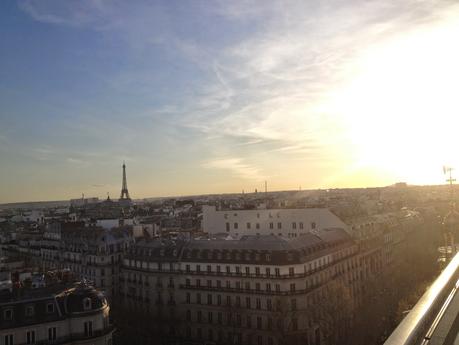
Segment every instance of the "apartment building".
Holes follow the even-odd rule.
[[[282,209],[218,210],[214,206],[205,205],[203,208],[203,216],[202,227],[203,231],[213,235],[222,233],[236,237],[247,235],[275,235],[290,238],[298,237],[306,234],[310,232],[338,228],[345,229],[348,227],[340,219],[329,210],[325,208]]]
[[[334,324],[330,320],[335,317],[331,298],[339,293],[346,293],[349,309],[356,306],[356,296],[360,290],[358,247],[348,234],[342,229],[329,229],[306,234],[298,238],[290,239],[272,235],[256,236],[245,236],[237,240],[196,240],[169,242],[159,241],[141,242],[132,247],[123,261],[121,272],[120,296],[125,307],[132,311],[138,311],[162,318],[162,323],[151,322],[156,332],[193,343],[242,344],[273,345],[289,343],[323,344],[326,328]]]
[[[78,345],[82,344],[105,345],[111,345],[114,329],[109,322],[109,306],[103,294],[83,282],[73,286],[61,284],[34,289],[30,288],[14,289],[0,291],[0,344],[4,345],[25,344],[67,344]]]
[[[32,238],[4,243],[1,246],[2,251],[6,256],[23,258],[27,263],[43,271],[68,268],[80,279],[89,280],[97,288],[103,290],[109,300],[118,292],[119,266],[124,254],[134,240],[128,228],[118,228],[109,230],[97,227],[69,226],[52,232],[58,236],[49,236],[47,231],[38,238]]]

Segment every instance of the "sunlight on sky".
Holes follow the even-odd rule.
[[[24,200],[52,200],[78,197],[81,193],[101,197],[120,194],[120,164],[126,159],[130,192],[135,197],[252,191],[263,188],[266,179],[271,190],[383,186],[402,181],[412,184],[444,184],[443,164],[459,169],[459,135],[459,98],[456,91],[459,78],[459,2],[452,1],[409,0],[243,1],[197,1],[179,3],[164,0],[127,2],[103,0],[92,1],[24,0],[19,2],[0,2],[0,19],[6,29],[0,33],[3,51],[0,55],[0,157],[4,163],[0,168],[0,203]]]
[[[358,159],[350,169],[358,169],[362,168],[382,170],[396,178],[420,184],[439,183],[441,167],[445,164],[459,167],[459,161],[457,153],[459,138],[456,133],[459,125],[459,99],[457,95],[457,85],[459,78],[459,47],[456,43],[459,32],[459,21],[456,17],[434,27],[428,27],[399,36],[379,46],[369,47],[356,63],[351,68],[349,73],[353,74],[345,85],[335,91],[327,108],[337,114],[346,127],[349,137],[349,145],[348,150],[356,152]]]

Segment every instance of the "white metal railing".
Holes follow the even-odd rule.
[[[456,284],[459,278],[459,254],[456,254],[455,256],[444,270],[427,291],[420,299],[389,337],[383,345],[418,345],[425,339],[426,335],[440,312],[444,306],[449,300],[449,296],[456,287]]]

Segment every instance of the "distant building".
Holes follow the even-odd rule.
[[[203,208],[203,214],[202,229],[211,235],[224,233],[236,237],[247,235],[275,235],[289,238],[298,237],[311,232],[327,229],[347,229],[346,224],[342,221],[328,209],[324,208],[286,209],[267,209],[245,210],[217,210],[215,206],[204,205]]]
[[[74,207],[81,207],[86,205],[97,204],[99,201],[100,200],[96,197],[91,197],[87,198],[83,197],[81,198],[71,199],[70,201],[70,205]]]

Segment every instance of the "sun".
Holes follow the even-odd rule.
[[[352,151],[358,158],[354,165],[383,169],[389,172],[394,178],[420,184],[441,183],[442,179],[441,168],[445,163],[459,168],[459,97],[457,92],[459,84],[459,46],[456,42],[459,35],[459,17],[455,17],[433,26],[423,28],[389,40],[384,44],[368,48],[352,65],[349,80],[334,93],[332,105],[346,128],[348,143],[347,150]]]

